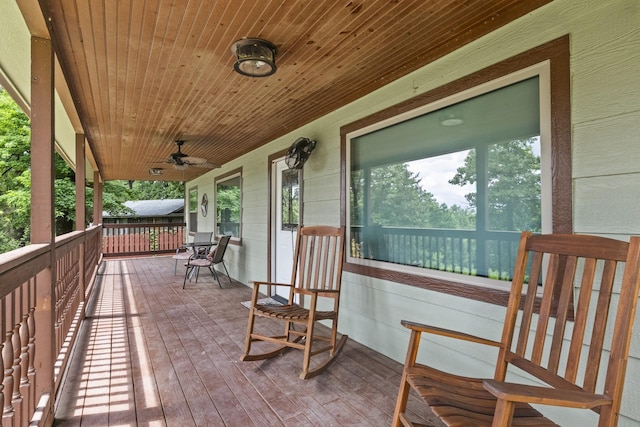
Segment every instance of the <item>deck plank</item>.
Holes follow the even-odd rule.
[[[87,304],[87,318],[82,326],[56,409],[54,425],[59,427],[96,426],[298,426],[387,426],[391,422],[402,365],[350,340],[334,363],[321,375],[308,380],[299,379],[303,354],[294,350],[272,360],[241,363],[248,312],[240,303],[251,298],[251,289],[221,275],[222,290],[208,272],[201,274],[197,282],[187,282],[186,289],[182,289],[182,274],[173,275],[174,260],[168,256],[104,261],[93,297]],[[411,397],[408,404],[427,425],[432,418]],[[282,325],[269,319],[258,319],[262,328],[279,331]]]

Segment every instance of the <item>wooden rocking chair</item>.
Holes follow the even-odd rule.
[[[344,236],[344,229],[324,226],[307,226],[298,229],[291,283],[287,284],[264,282],[255,282],[251,301],[243,361],[261,360],[274,357],[291,348],[304,350],[302,373],[299,376],[304,379],[312,377],[323,371],[341,350],[347,339],[346,334],[337,340],[338,312],[343,258]],[[262,285],[289,287],[288,304],[281,306],[258,304],[259,290]],[[284,335],[278,336],[263,335],[254,331],[256,317],[265,317],[284,321]],[[279,345],[276,349],[265,353],[250,354],[252,342],[257,340],[271,342]],[[332,326],[329,336],[318,334],[316,326],[317,321],[330,321]],[[321,363],[311,367],[311,357],[329,351],[328,357]],[[308,304],[303,300],[308,297]],[[297,330],[294,325],[300,325]]]
[[[632,328],[640,284],[640,237],[632,237],[630,243],[601,237],[581,235],[534,235],[522,233],[501,341],[497,342],[453,331],[406,321],[401,323],[412,331],[396,405],[393,426],[413,426],[406,412],[408,395],[412,389],[429,405],[434,414],[448,426],[538,426],[557,425],[529,405],[534,404],[594,410],[599,416],[599,426],[616,426],[618,419]],[[493,379],[480,379],[458,376],[416,362],[422,332],[498,348],[497,362]],[[505,382],[507,370],[511,373],[523,372],[536,385]],[[624,272],[616,266],[624,262]],[[619,291],[619,298],[611,297]],[[527,287],[526,282],[535,284]]]

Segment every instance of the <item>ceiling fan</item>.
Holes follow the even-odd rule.
[[[172,164],[174,168],[180,170],[185,169],[190,166],[202,168],[207,168],[211,169],[219,167],[218,165],[210,163],[204,158],[190,156],[187,154],[182,152],[181,148],[184,143],[183,139],[175,141],[178,148],[178,151],[171,154],[167,160],[164,163]]]

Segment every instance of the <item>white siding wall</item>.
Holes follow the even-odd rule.
[[[199,188],[207,188],[212,201],[214,177],[238,167],[243,166],[243,245],[230,247],[229,263],[232,276],[242,282],[267,278],[267,156],[286,147],[298,137],[305,136],[318,140],[318,145],[304,169],[304,223],[337,225],[340,221],[340,126],[400,102],[566,34],[571,36],[574,231],[625,239],[631,234],[640,234],[640,47],[640,2],[636,0],[555,0],[550,4],[434,63],[273,142],[199,179]],[[400,319],[412,319],[460,329],[492,338],[499,338],[503,308],[399,284],[346,273],[344,277],[340,329],[351,338],[399,361],[403,360],[409,334],[400,325]],[[490,362],[494,354],[462,348],[453,349],[447,341],[435,340],[429,358],[440,367],[463,367],[467,373],[491,375]],[[640,426],[640,320],[637,320],[622,409],[621,426]],[[564,413],[556,420],[562,425],[592,425],[591,417]]]

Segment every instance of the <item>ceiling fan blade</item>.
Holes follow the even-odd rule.
[[[191,166],[199,168],[205,168],[212,169],[219,168],[220,166],[216,164],[208,163],[210,162],[204,162],[206,163],[191,164]]]
[[[196,157],[186,156],[181,158],[182,162],[195,166],[195,165],[207,163],[207,159]]]

